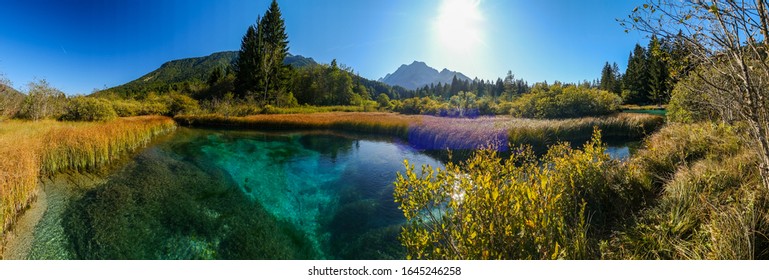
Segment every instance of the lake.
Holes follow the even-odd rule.
[[[401,225],[405,220],[393,200],[393,183],[396,173],[405,171],[402,160],[407,159],[411,164],[443,167],[442,161],[391,138],[320,131],[281,133],[229,130],[180,129],[135,155],[96,187],[65,191],[48,189],[48,210],[35,229],[35,236],[29,258],[122,259],[402,259],[405,253],[398,240]],[[616,158],[629,157],[632,147],[614,145],[607,150]]]

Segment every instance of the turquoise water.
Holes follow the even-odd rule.
[[[38,259],[356,259],[403,259],[405,253],[398,239],[404,217],[393,200],[393,183],[397,172],[404,172],[403,159],[415,165],[443,166],[439,160],[392,139],[327,132],[267,133],[248,131],[220,131],[180,128],[173,134],[137,154],[96,186],[70,189],[66,191],[48,190],[48,209],[35,230],[35,238],[29,258]],[[610,145],[607,151],[615,158],[628,158],[635,145]]]
[[[404,171],[403,158],[417,165],[443,166],[440,162],[408,147],[389,140],[325,133],[270,134],[255,132],[180,129],[172,139],[147,149],[135,157],[126,167],[112,175],[106,183],[86,193],[65,211],[62,223],[76,258],[94,259],[403,259],[404,253],[397,239],[404,218],[393,201],[392,190],[396,172]]]
[[[631,113],[648,114],[662,116],[666,116],[666,110],[664,109],[649,110],[633,109],[622,110],[626,113]]]

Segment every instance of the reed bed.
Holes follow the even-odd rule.
[[[56,127],[44,135],[43,139],[46,146],[43,153],[42,168],[43,175],[50,175],[62,171],[72,170],[77,171],[86,171],[104,166],[117,159],[126,153],[134,150],[147,144],[150,140],[175,128],[174,120],[164,117],[152,116],[150,117],[136,117],[126,118],[100,125],[82,127],[68,126]]]
[[[51,175],[57,172],[76,171],[85,171],[106,166],[121,156],[146,144],[155,136],[171,131],[177,126],[171,118],[155,116],[124,118],[102,123],[88,123],[43,121],[39,122],[7,121],[0,123],[0,235],[4,235],[18,216],[37,196],[37,185],[39,177]]]
[[[258,115],[243,117],[226,117],[219,115],[185,115],[174,118],[182,125],[212,127],[226,127],[267,130],[336,129],[346,131],[390,135],[398,137],[416,147],[428,150],[468,150],[492,144],[502,148],[524,144],[532,145],[537,149],[545,149],[549,145],[562,141],[584,142],[590,139],[594,127],[600,128],[606,138],[638,139],[658,129],[665,120],[658,116],[639,114],[626,114],[622,113],[604,117],[556,120],[545,120],[514,118],[506,116],[483,117],[471,119],[438,117],[417,115],[403,115],[391,113],[334,112],[332,113],[265,115]]]
[[[297,130],[320,129],[335,129],[345,131],[392,135],[400,137],[408,137],[408,128],[414,123],[421,122],[421,116],[410,116],[391,113],[370,113],[348,112],[331,112],[329,113],[299,114],[275,114],[257,115],[242,117],[226,117],[218,114],[204,115],[188,115],[176,116],[175,119],[179,124],[189,126],[218,127],[224,127],[269,130]]]

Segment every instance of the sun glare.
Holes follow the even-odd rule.
[[[474,52],[483,42],[483,30],[482,26],[484,18],[479,8],[480,0],[443,0],[439,8],[439,14],[434,23],[434,29],[442,48],[458,53]]]

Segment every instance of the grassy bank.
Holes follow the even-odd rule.
[[[756,156],[743,136],[746,132],[738,127],[712,123],[670,124],[644,141],[643,148],[627,162],[609,160],[602,142],[594,139],[580,149],[554,144],[544,156],[537,156],[527,150],[512,154],[506,161],[494,151],[481,150],[459,165],[450,163],[442,170],[427,167],[421,171],[407,165],[407,172],[398,176],[395,198],[409,222],[400,237],[411,258],[430,259],[760,259],[769,258],[769,194],[762,186]],[[444,211],[438,218],[429,216]]]
[[[0,123],[0,233],[4,234],[18,216],[36,197],[38,179],[42,176],[52,175],[57,172],[76,171],[84,171],[105,166],[126,153],[134,150],[148,143],[153,137],[174,129],[176,125],[171,118],[153,116],[124,118],[102,123],[90,123],[43,121],[38,122],[8,121]]]
[[[605,243],[602,250],[603,258],[622,259],[765,259],[769,256],[769,194],[761,185],[757,159],[742,136],[746,132],[728,125],[708,123],[670,125],[647,140],[646,149],[639,152],[629,164],[639,181],[644,182],[650,198],[627,229],[621,230]]]
[[[249,129],[270,130],[332,129],[345,131],[371,133],[396,136],[419,148],[426,149],[474,149],[487,144],[498,144],[501,148],[508,145],[530,144],[537,148],[542,148],[560,141],[587,141],[590,137],[593,127],[601,129],[607,138],[638,139],[656,130],[664,121],[661,117],[636,114],[620,114],[604,117],[556,120],[540,120],[505,117],[483,117],[471,119],[438,117],[417,115],[404,115],[391,113],[332,112],[334,113],[266,115],[259,115],[244,117],[226,117],[219,115],[190,115],[178,116],[174,119],[182,125],[191,126],[243,128]]]

